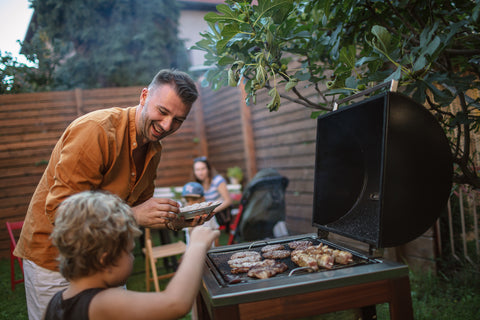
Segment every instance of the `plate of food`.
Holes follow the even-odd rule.
[[[180,208],[180,211],[179,216],[183,216],[187,220],[192,219],[196,216],[200,215],[209,214],[217,207],[223,202],[219,201],[204,201],[206,202],[197,203],[183,207]]]

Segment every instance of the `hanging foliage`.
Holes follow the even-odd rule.
[[[208,13],[204,18],[210,26],[193,48],[205,51],[206,64],[211,66],[205,76],[204,85],[216,89],[226,85],[237,85],[244,80],[248,103],[255,103],[258,90],[268,90],[271,99],[266,106],[271,111],[278,110],[285,99],[313,109],[312,118],[331,110],[335,101],[393,79],[399,81],[401,92],[428,106],[449,134],[456,168],[455,182],[468,183],[480,189],[480,183],[470,147],[472,133],[478,131],[480,102],[472,93],[478,94],[480,73],[480,25],[479,20],[480,2],[471,0],[450,1],[364,0],[317,1],[279,0],[237,1],[227,0],[225,4],[217,5],[217,12]],[[316,97],[308,97],[302,94],[303,89],[312,86],[316,89]],[[461,107],[455,112],[449,107],[455,99]]]

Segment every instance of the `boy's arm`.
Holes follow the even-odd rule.
[[[219,236],[220,232],[203,226],[193,228],[190,242],[175,275],[170,281],[165,290],[157,293],[137,292],[115,288],[107,289],[98,294],[92,301],[89,310],[90,320],[103,319],[178,319],[189,312],[198,293],[201,281],[206,253],[210,248],[213,241]]]

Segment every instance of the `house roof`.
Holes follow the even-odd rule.
[[[225,3],[225,0],[179,0],[177,1],[184,2],[198,3],[205,4],[207,3],[212,4],[218,4]]]
[[[216,6],[216,5],[220,4],[225,3],[225,0],[176,0],[179,2],[183,4],[185,9],[190,10],[201,10],[210,11],[215,10]]]

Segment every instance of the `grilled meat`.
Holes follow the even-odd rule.
[[[228,261],[228,265],[229,265],[231,269],[231,273],[235,274],[240,273],[245,273],[253,266],[257,263],[261,261],[261,257],[259,253],[254,251],[241,251],[243,252],[238,252],[232,255]]]
[[[291,260],[296,264],[301,267],[308,267],[312,269],[314,271],[318,271],[319,269],[317,261],[314,256],[310,255],[303,250],[301,249],[296,249],[298,250],[294,250],[291,254]]]
[[[333,250],[334,260],[335,258],[335,263],[345,265],[350,263],[353,262],[353,256],[350,252],[338,250]]]
[[[262,256],[267,259],[281,259],[286,258],[290,256],[290,251],[288,250],[282,249],[284,250],[273,250],[262,253]]]
[[[275,244],[271,245],[267,245],[261,248],[261,252],[263,253],[276,250],[283,250],[285,249],[284,245],[280,244]]]
[[[346,265],[347,264],[353,262],[353,257],[350,252],[338,250],[334,250],[323,244],[317,245],[312,245],[305,248],[300,247],[299,249],[294,250],[291,254],[293,262],[302,267],[310,267],[314,270],[317,271],[320,266],[327,269],[332,269],[335,263]]]
[[[335,261],[333,256],[328,254],[322,254],[317,257],[317,262],[320,267],[323,267],[327,269],[332,269],[334,265],[334,261]]]
[[[288,244],[289,247],[294,250],[297,249],[303,249],[312,245],[312,242],[308,240],[296,240],[298,241],[293,241],[289,243]]]
[[[320,267],[327,269],[332,269],[335,264],[340,264],[345,265],[353,262],[353,257],[350,252],[339,250],[335,250],[324,244],[312,245],[312,242],[308,240],[299,240],[288,243],[288,247],[295,248],[293,251],[287,250],[283,244],[279,244],[267,245],[261,248],[260,252],[248,250],[237,252],[231,255],[228,261],[232,274],[246,273],[251,277],[263,279],[271,277],[278,273],[286,270],[288,266],[275,260],[291,257],[292,262],[301,267],[307,267],[314,271],[318,271]]]
[[[230,260],[238,259],[241,258],[252,257],[252,256],[256,257],[258,256],[259,258],[260,254],[258,252],[254,251],[241,251],[233,254],[230,258]]]
[[[281,273],[288,269],[288,266],[284,263],[278,262],[274,262],[272,265],[271,263],[264,265],[260,265],[253,267],[248,271],[247,275],[250,277],[258,278],[260,279],[264,279],[272,277],[279,273]],[[263,260],[266,261],[268,260]]]

